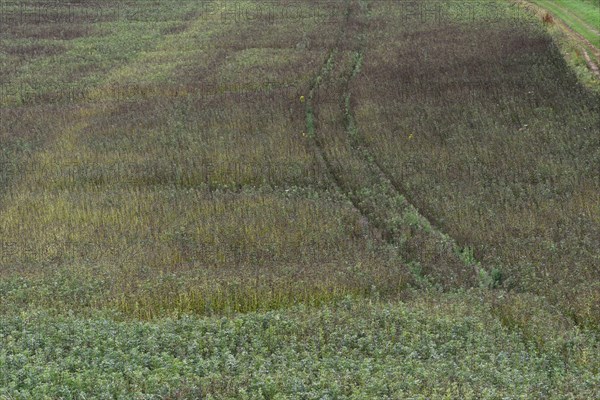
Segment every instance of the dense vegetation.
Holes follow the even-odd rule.
[[[510,2],[490,1],[409,2],[360,0],[271,2],[245,1],[120,2],[105,0],[91,3],[0,2],[0,361],[0,398],[549,398],[591,398],[600,396],[600,94],[582,85],[541,23]]]
[[[567,343],[554,340],[540,348],[523,340],[520,333],[506,329],[476,298],[451,296],[440,302],[422,298],[409,305],[376,305],[347,300],[315,310],[301,307],[278,311],[240,315],[233,318],[204,318],[187,317],[151,322],[117,322],[109,317],[100,315],[90,319],[34,313],[3,318],[0,333],[4,344],[0,352],[0,383],[6,392],[17,398],[76,398],[85,392],[87,399],[142,398],[150,392],[157,398],[272,398],[331,399],[336,398],[375,399],[422,398],[597,398],[599,354],[588,336],[576,334]]]

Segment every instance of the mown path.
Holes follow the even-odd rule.
[[[580,46],[584,57],[589,68],[596,77],[600,78],[600,69],[598,65],[600,62],[600,49],[583,36],[557,15],[537,4],[524,0],[518,0],[518,3],[536,11],[539,14],[552,15],[554,23],[570,38]],[[586,23],[574,14],[563,8],[555,5],[560,10],[576,19],[591,32],[595,34],[600,35],[599,31],[591,27]],[[594,60],[588,55],[588,49],[593,54]]]
[[[594,27],[590,25],[584,20],[578,16],[578,15],[567,8],[562,7],[559,3],[553,3],[553,7],[554,7],[569,16],[569,17],[574,19],[582,25],[589,31],[595,34],[596,35],[600,35],[600,31]]]

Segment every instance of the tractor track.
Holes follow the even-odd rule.
[[[412,238],[388,223],[383,217],[393,216],[404,222],[408,214],[417,220],[416,226],[411,226],[409,235],[417,232],[421,235],[426,235],[435,246],[433,250],[437,255],[456,267],[451,276],[442,277],[442,271],[434,271],[434,282],[438,283],[442,279],[445,286],[472,286],[479,274],[480,265],[477,261],[462,259],[462,250],[455,240],[430,223],[407,199],[390,174],[381,166],[368,147],[358,128],[352,108],[351,84],[360,72],[366,49],[366,34],[362,31],[354,40],[358,41],[356,48],[352,51],[353,61],[348,71],[342,75],[342,89],[340,95],[340,111],[343,115],[345,136],[354,154],[370,173],[370,186],[384,195],[385,201],[374,199],[376,208],[366,206],[371,199],[365,199],[347,183],[344,174],[334,167],[334,160],[328,153],[325,141],[314,126],[315,112],[315,95],[324,81],[331,78],[331,72],[339,51],[337,46],[329,50],[328,55],[318,75],[311,86],[306,107],[308,135],[318,160],[335,186],[349,201],[370,226],[381,232],[385,242],[399,249]],[[338,41],[344,36],[352,14],[351,5],[353,0],[348,0],[345,23],[340,31]],[[420,262],[422,257],[407,257],[399,251],[400,258],[405,262]],[[359,0],[360,9],[367,9],[366,18],[370,17],[367,3]],[[392,202],[395,206],[390,211]],[[466,285],[458,282],[468,282]]]
[[[318,163],[322,166],[325,173],[338,191],[343,194],[352,206],[369,225],[381,230],[382,228],[370,215],[368,211],[350,192],[339,173],[336,173],[331,159],[327,156],[322,138],[318,135],[314,126],[315,110],[314,103],[316,94],[323,81],[329,77],[339,49],[336,47],[329,50],[327,57],[320,70],[311,85],[308,93],[306,105],[306,122],[308,138],[317,158]],[[339,42],[344,34],[348,25],[351,2],[353,0],[346,0],[346,17],[343,26],[338,35],[337,42]],[[388,244],[393,244],[388,235],[384,235]]]

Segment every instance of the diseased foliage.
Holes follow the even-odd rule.
[[[0,3],[0,85],[0,397],[15,398],[565,398],[599,397],[598,338],[600,319],[600,97],[580,84],[541,22],[507,2],[323,1],[185,1],[177,6],[163,0],[151,2]]]

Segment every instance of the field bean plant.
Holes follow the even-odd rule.
[[[520,398],[591,399],[600,397],[600,89],[568,64],[545,22],[515,2],[499,0],[406,1],[402,0],[134,0],[62,1],[0,0],[0,399],[515,399]]]

